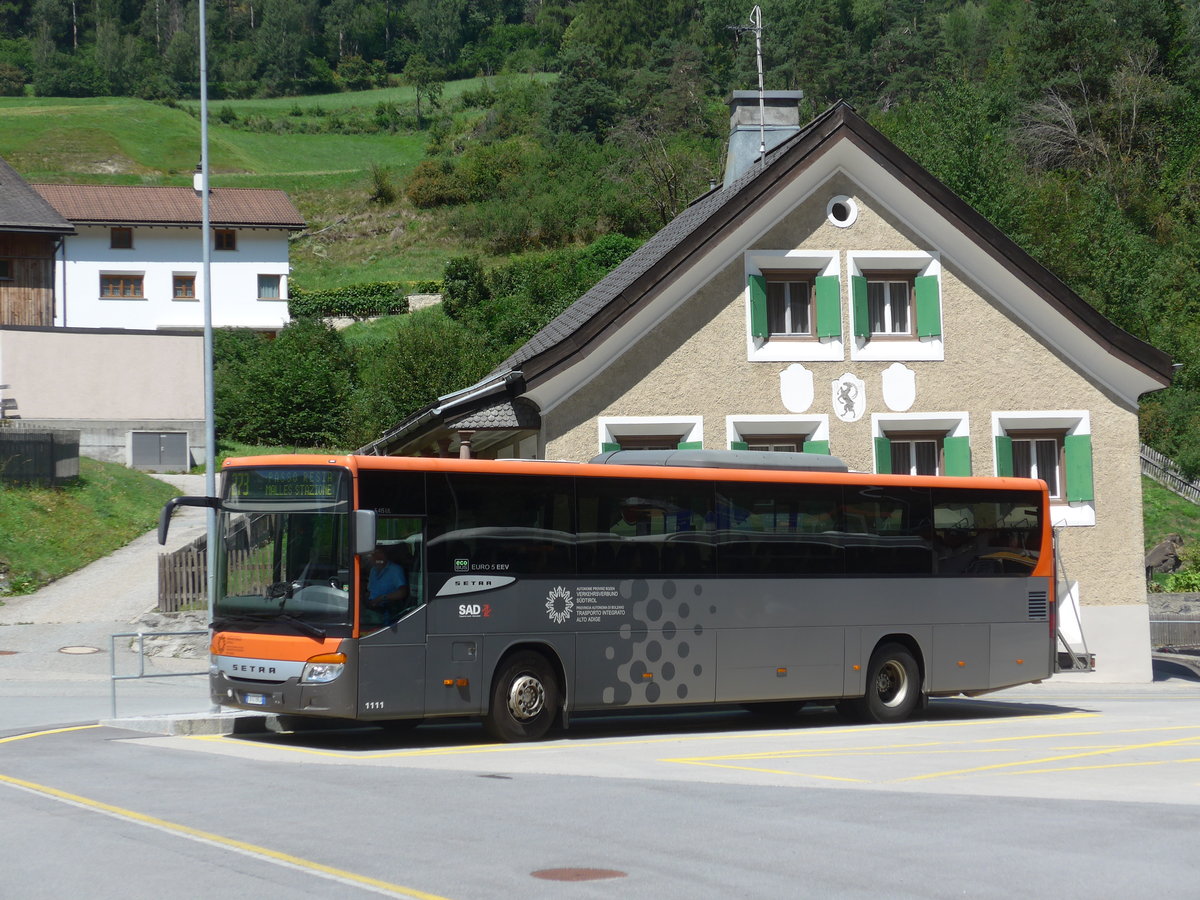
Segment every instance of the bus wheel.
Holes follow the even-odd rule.
[[[498,740],[512,742],[537,740],[545,735],[553,723],[558,707],[558,688],[551,667],[541,654],[529,651],[516,653],[506,661],[493,682],[491,702],[485,725],[489,733]]]
[[[872,656],[867,674],[866,693],[862,700],[855,703],[856,710],[864,720],[879,723],[899,722],[908,718],[918,704],[920,697],[919,669],[910,651],[900,644],[890,643],[878,647]]]

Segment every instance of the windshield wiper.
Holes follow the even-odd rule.
[[[304,620],[285,612],[280,612],[275,618],[287,622],[295,627],[302,632],[312,637],[323,639],[326,637],[326,632],[322,629]]]

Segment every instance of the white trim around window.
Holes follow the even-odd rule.
[[[904,434],[925,433],[939,436],[942,440],[955,439],[961,442],[959,449],[966,456],[960,458],[960,464],[969,469],[971,465],[969,447],[970,423],[968,412],[908,412],[904,413],[876,413],[871,416],[873,455],[873,472],[891,471],[891,458],[881,470],[881,455],[889,434]],[[970,474],[969,470],[952,474]]]
[[[1061,435],[1064,443],[1074,442],[1074,448],[1063,447],[1064,471],[1059,473],[1062,497],[1051,500],[1051,522],[1053,526],[1091,526],[1096,524],[1094,493],[1092,486],[1092,460],[1090,414],[1087,410],[1043,410],[1039,411],[998,411],[992,413],[993,473],[1000,475],[1000,463],[996,438],[1008,438],[1012,433],[1041,432]],[[1068,499],[1074,481],[1080,473],[1071,471],[1068,453],[1079,456],[1075,462],[1076,467],[1086,467],[1087,499],[1073,501]]]
[[[744,254],[745,276],[745,288],[744,295],[747,360],[755,362],[841,361],[844,357],[844,339],[842,335],[823,337],[816,336],[795,340],[785,337],[781,340],[755,336],[752,318],[751,279],[761,277],[765,271],[775,273],[793,271],[817,278],[838,278],[838,305],[836,323],[839,332],[844,330],[841,298],[844,294],[841,284],[839,257],[837,251],[809,250],[751,250]],[[818,318],[814,313],[812,328]]]
[[[808,452],[818,452],[829,453],[829,416],[824,414],[814,415],[731,415],[726,417],[726,446],[732,448],[740,444],[756,444],[755,437],[774,438],[790,435],[796,436],[797,443],[796,452],[805,452],[804,443],[810,444]]]
[[[651,417],[615,416],[600,416],[598,420],[598,444],[601,452],[613,445],[620,445],[622,437],[642,438],[659,436],[677,438],[676,444],[690,444],[702,446],[703,440],[703,417],[695,416],[669,416]]]
[[[846,255],[849,302],[851,360],[858,361],[939,361],[944,359],[941,304],[942,286],[940,257],[936,254],[924,251],[848,251]],[[929,277],[936,278],[936,309],[933,317],[935,334],[922,337],[915,334],[911,337],[861,336],[864,324],[857,321],[853,290],[853,280],[874,272],[911,273],[914,278]],[[916,319],[917,297],[911,299],[912,315]]]

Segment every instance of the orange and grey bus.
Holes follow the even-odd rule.
[[[858,719],[900,722],[930,697],[981,693],[1049,677],[1054,667],[1054,562],[1046,485],[1038,480],[857,474],[830,456],[748,451],[609,451],[588,463],[301,455],[230,459],[223,465],[221,497],[179,497],[162,510],[161,539],[178,504],[218,509],[210,672],[213,702],[238,709],[369,722],[481,717],[494,738],[510,741],[537,739],[575,712],[733,704],[787,708],[821,700]],[[391,590],[376,597],[371,567],[391,569]]]

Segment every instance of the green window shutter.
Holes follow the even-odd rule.
[[[730,444],[730,450],[748,450],[748,443],[741,441],[731,441]]]
[[[1014,471],[1013,462],[1012,439],[1005,435],[997,435],[995,439],[995,452],[996,472],[997,476],[1006,477],[1012,476]]]
[[[676,449],[683,450],[696,450],[703,449],[703,445],[702,441],[694,441],[690,442],[686,441],[678,442]]]
[[[802,448],[803,452],[825,455],[830,455],[830,448],[828,439],[819,441],[805,441]]]
[[[815,283],[816,332],[818,338],[840,337],[842,332],[840,300],[840,283],[837,276],[816,276]]]
[[[944,470],[947,476],[968,476],[972,474],[971,455],[968,436],[948,437],[943,440]]]
[[[751,310],[751,332],[753,337],[766,339],[768,336],[766,282],[765,276],[760,275],[750,275],[748,279],[749,283]]]
[[[1089,434],[1065,435],[1064,443],[1067,501],[1072,502],[1094,500],[1093,468],[1091,438]]]
[[[940,289],[937,276],[917,276],[914,281],[916,307],[917,337],[940,336],[941,330]]]
[[[876,474],[892,474],[892,470],[890,446],[891,442],[885,437],[878,437],[874,438],[876,461]]]
[[[865,276],[852,276],[851,280],[853,313],[853,329],[855,337],[870,338],[870,327],[868,309],[868,297],[867,280]]]
[[[619,443],[611,442],[602,442],[601,449],[602,452],[611,452],[620,451],[621,447]]]

